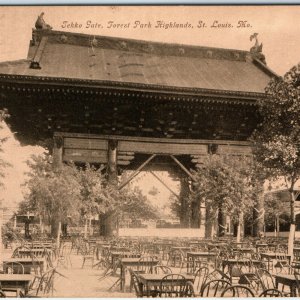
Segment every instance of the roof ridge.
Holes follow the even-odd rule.
[[[245,50],[233,49],[183,44],[141,40],[120,37],[116,37],[101,35],[96,35],[64,31],[60,31],[41,29],[33,29],[33,36],[31,44],[34,46],[41,41],[42,37],[48,36],[50,43],[69,44],[87,47],[100,48],[108,48],[122,51],[155,54],[161,55],[182,56],[190,56],[203,58],[220,59],[241,61],[245,61],[247,56],[251,56],[250,52]]]
[[[171,43],[155,41],[147,40],[134,39],[132,38],[118,37],[103,35],[99,35],[82,33],[66,31],[50,30],[44,30],[32,29],[35,31],[44,32],[48,32],[56,34],[63,34],[80,36],[84,37],[103,38],[109,39],[117,41],[124,41],[124,40],[141,43],[146,44],[150,44],[148,43],[160,45],[178,46],[182,46],[194,48],[209,49],[215,50],[234,51],[245,53],[249,53],[250,55],[250,51],[245,50],[228,48],[216,47],[197,45],[186,44],[178,43]]]

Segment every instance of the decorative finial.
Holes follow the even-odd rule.
[[[94,37],[92,41],[91,40],[91,45],[95,47],[98,45],[98,42],[96,38]]]
[[[44,16],[44,12],[42,12],[38,17],[35,24],[36,29],[43,29],[50,30],[53,28],[45,22],[43,16]]]
[[[263,43],[259,44],[257,36],[258,36],[258,33],[255,33],[250,36],[250,40],[251,42],[254,38],[255,39],[255,43],[254,46],[251,47],[250,52],[253,58],[255,58],[262,62],[264,64],[266,64],[265,56],[262,52]]]

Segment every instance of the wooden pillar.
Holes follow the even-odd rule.
[[[200,199],[197,199],[191,203],[191,228],[200,228],[201,211],[200,206]]]
[[[113,140],[109,140],[108,145],[108,164],[107,168],[108,172],[108,180],[110,184],[112,184],[117,185],[118,181],[117,175],[118,177],[117,170],[117,141]]]
[[[58,168],[62,166],[63,148],[63,138],[59,136],[54,136],[53,141],[54,141],[53,146],[53,150],[52,154],[53,158],[53,164],[55,168]]]
[[[261,183],[260,188],[257,194],[256,204],[253,210],[253,236],[255,237],[259,237],[260,233],[263,233],[264,231],[264,196],[263,183]]]
[[[118,182],[117,163],[117,141],[113,140],[109,140],[108,145],[108,160],[107,169],[108,183],[117,187]],[[112,236],[113,235],[113,231],[115,227],[115,223],[116,221],[113,214],[106,214],[104,218],[103,223],[104,235],[108,236]]]
[[[200,228],[201,224],[202,213],[201,206],[201,199],[199,198],[195,199],[193,199],[193,201],[191,204],[191,218],[190,222],[191,228]],[[195,189],[193,180],[191,187],[193,191]]]
[[[189,185],[189,179],[187,175],[182,173],[180,176],[180,183],[181,185],[180,190],[180,194],[179,196],[181,204],[180,211],[180,221],[181,227],[186,228],[190,227],[190,213],[191,211],[189,205],[190,188]]]

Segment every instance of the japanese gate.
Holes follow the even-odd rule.
[[[27,59],[0,63],[0,108],[7,108],[11,116],[8,121],[17,138],[24,144],[40,144],[48,146],[53,152],[55,163],[73,161],[78,164],[90,163],[98,165],[105,163],[110,181],[117,182],[117,176],[124,170],[135,170],[124,182],[119,183],[120,190],[142,170],[170,170],[181,179],[181,188],[188,188],[189,181],[194,179],[190,171],[200,167],[204,157],[209,153],[239,155],[252,155],[248,139],[259,120],[256,104],[258,98],[264,98],[264,88],[274,74],[266,65],[261,50],[254,47],[248,51],[160,43],[117,38],[56,31],[49,29],[33,29]],[[193,206],[191,227],[200,227],[198,203]],[[263,223],[261,219],[257,222],[256,232],[261,230]],[[261,202],[255,210],[259,213],[262,209]]]

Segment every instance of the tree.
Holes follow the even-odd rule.
[[[142,195],[140,190],[136,189],[133,190],[127,189],[118,190],[116,186],[108,184],[105,175],[102,174],[102,169],[98,169],[88,164],[83,168],[77,168],[74,163],[66,164],[62,164],[59,168],[53,165],[53,160],[50,155],[46,154],[43,156],[33,156],[31,161],[27,161],[30,168],[25,185],[27,189],[25,200],[20,206],[21,213],[34,212],[42,218],[44,222],[51,224],[51,235],[54,236],[59,232],[58,223],[66,223],[71,220],[75,223],[79,223],[80,219],[84,218],[87,222],[94,214],[113,214],[117,217],[124,212],[130,212],[132,217],[142,216],[146,219],[156,217],[155,210],[148,202],[146,197]]]
[[[114,189],[112,189],[108,186],[106,186],[106,181],[105,177],[101,173],[102,169],[98,169],[88,164],[83,168],[78,169],[79,182],[82,200],[81,207],[81,215],[85,220],[85,236],[87,235],[88,223],[90,227],[91,218],[94,216],[105,213],[110,210],[114,205],[115,198],[114,196]]]
[[[253,182],[252,177],[251,166],[252,162],[250,158],[244,157],[221,156],[217,155],[209,155],[204,162],[202,167],[197,170],[194,175],[195,180],[194,189],[192,193],[192,197],[202,199],[206,206],[206,212],[209,218],[213,222],[217,219],[218,212],[222,212],[232,216],[232,217],[238,224],[238,231],[237,238],[239,241],[241,234],[241,227],[245,213],[254,207],[255,192],[256,186]]]
[[[265,202],[266,218],[265,216],[266,225],[273,227],[274,225],[274,231],[276,235],[277,236],[280,230],[280,224],[284,224],[286,221],[282,216],[289,214],[290,210],[288,209],[286,201],[282,200],[282,195],[279,193],[272,193],[272,192],[265,195]]]
[[[80,209],[82,205],[82,196],[76,167],[73,165],[63,165],[60,169],[54,168],[53,169],[52,158],[49,154],[44,156],[33,156],[31,161],[27,162],[31,169],[28,175],[25,185],[28,191],[25,197],[25,204],[22,204],[23,209],[25,208],[29,211],[36,212],[44,222],[51,224],[51,235],[56,237],[59,223],[67,222],[70,217],[73,220],[78,220],[80,216]]]
[[[277,77],[273,78],[265,89],[266,97],[258,101],[259,112],[261,116],[262,120],[253,134],[252,139],[255,159],[266,168],[268,168],[273,179],[280,178],[284,178],[287,187],[290,193],[290,214],[291,222],[289,238],[289,254],[292,254],[296,220],[294,208],[295,198],[295,192],[294,190],[295,184],[300,177],[300,83],[300,64],[296,65],[282,77]]]

